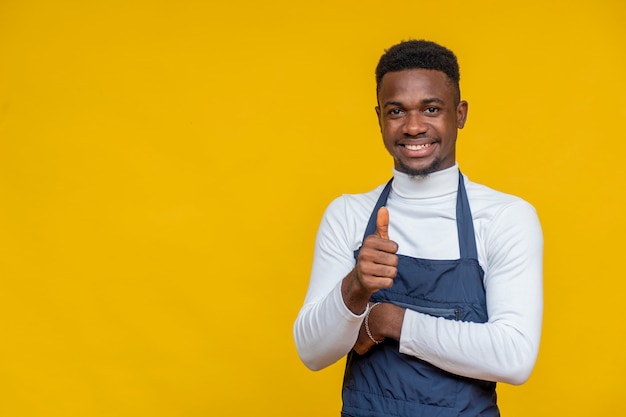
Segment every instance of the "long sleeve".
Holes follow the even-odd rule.
[[[341,280],[352,270],[355,264],[353,253],[359,243],[355,229],[359,223],[362,227],[359,233],[363,233],[364,226],[362,218],[355,218],[354,213],[347,216],[346,197],[340,197],[327,208],[321,223],[316,240],[313,265],[307,296],[294,325],[294,338],[299,355],[304,364],[312,370],[319,370],[336,362],[350,351],[356,340],[364,315],[355,315],[344,304],[341,292]],[[367,214],[367,203],[361,211],[361,217]]]
[[[408,310],[405,314],[400,345],[400,352],[418,357],[452,373],[474,378],[518,384],[525,382],[532,371],[539,348],[543,305],[542,300],[542,267],[543,245],[541,229],[534,210],[531,206],[520,201],[509,205],[499,211],[484,231],[485,237],[480,241],[486,254],[486,264],[485,287],[489,320],[483,324],[440,319]]]

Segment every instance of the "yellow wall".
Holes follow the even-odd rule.
[[[621,0],[484,2],[276,1],[133,1],[5,0],[0,3],[0,416],[338,416],[342,363],[313,374],[298,361],[290,330],[306,290],[315,232],[324,207],[339,193],[369,190],[391,176],[391,162],[380,142],[374,111],[374,67],[383,49],[405,38],[429,38],[454,49],[461,63],[463,96],[470,102],[469,120],[459,139],[460,166],[472,179],[526,198],[538,208],[546,238],[544,335],[537,367],[529,382],[521,387],[499,386],[501,406],[506,417],[618,415],[624,413],[625,323],[623,319],[626,186],[624,123],[626,119],[626,3]]]

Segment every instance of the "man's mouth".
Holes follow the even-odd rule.
[[[413,144],[405,144],[404,147],[409,150],[412,151],[417,151],[425,149],[431,146],[431,143],[424,143],[426,144],[421,144],[417,145]]]

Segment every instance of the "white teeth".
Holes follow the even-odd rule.
[[[430,143],[426,144],[418,145],[412,145],[406,144],[405,146],[408,150],[415,151],[421,150],[426,148],[430,146]]]

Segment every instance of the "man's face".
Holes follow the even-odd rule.
[[[455,148],[458,129],[464,126],[467,114],[467,104],[464,100],[457,104],[458,99],[454,86],[445,73],[436,70],[413,69],[387,73],[383,77],[379,87],[377,112],[380,128],[385,146],[394,159],[395,169],[413,176],[425,176],[433,172],[454,166],[455,161]]]

